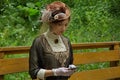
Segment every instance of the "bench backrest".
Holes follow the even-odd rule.
[[[73,50],[91,49],[102,48],[108,48],[108,50],[99,51],[91,52],[80,52],[74,53],[74,63],[75,65],[88,64],[100,62],[110,62],[110,67],[99,69],[90,70],[84,71],[75,72],[71,77],[70,80],[102,80],[111,79],[120,78],[120,68],[119,64],[120,56],[120,42],[103,42],[105,43],[101,42],[103,43],[92,43],[76,44],[72,44]],[[3,78],[3,75],[11,73],[21,72],[28,71],[28,57],[20,58],[4,58],[5,55],[14,54],[28,54],[29,48],[31,47],[3,47],[1,48],[0,49],[0,80],[4,79]]]

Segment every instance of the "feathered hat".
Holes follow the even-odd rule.
[[[46,7],[43,11],[42,9],[42,14],[41,21],[44,22],[51,22],[64,20],[69,18],[70,16],[70,10],[68,6],[64,3],[59,1],[56,1],[52,3],[46,6]]]

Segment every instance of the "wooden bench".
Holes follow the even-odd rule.
[[[120,80],[120,62],[119,64],[120,56],[120,42],[97,42],[95,43],[86,43],[76,44],[72,44],[72,45],[74,52],[74,63],[75,65],[90,64],[96,63],[100,62],[100,63],[104,62],[108,62],[110,63],[109,67],[105,68],[94,69],[92,70],[88,70],[76,72],[73,74],[69,80],[109,80],[107,79],[116,80]],[[18,58],[6,58],[3,56],[7,55],[12,54],[28,54],[29,48],[31,47],[1,47],[0,50],[0,80],[1,80],[5,79],[2,77],[7,74],[13,73],[22,72],[28,71],[28,57]],[[92,52],[88,50],[89,51],[84,52],[80,52],[78,51],[89,49],[93,50],[94,49],[99,49],[97,48],[101,48],[101,50],[92,51]]]

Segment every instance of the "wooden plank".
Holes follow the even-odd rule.
[[[110,64],[111,67],[116,66],[120,65],[119,64],[119,61],[111,61]],[[116,44],[114,45],[109,49],[112,50],[120,50],[120,49],[119,45]],[[120,54],[120,53],[119,52],[119,54]]]
[[[0,58],[1,60],[4,56],[4,53],[2,52],[0,52]]]
[[[0,75],[0,80],[4,80],[4,75]]]
[[[28,54],[29,51],[27,50],[19,50],[15,51],[7,51],[6,50],[5,55],[12,54]]]
[[[98,48],[108,48],[114,45],[119,45],[120,47],[120,41],[116,41],[114,42],[95,42],[91,43],[93,42],[87,43],[82,43],[72,44],[73,49],[85,49]],[[13,51],[29,51],[30,47],[31,46],[25,46],[27,47],[23,46],[18,46],[20,47],[16,46],[14,47],[0,47],[0,52],[5,52],[10,51],[8,52]]]
[[[0,58],[1,60],[4,56],[4,53],[2,52],[0,52]],[[0,80],[4,80],[4,75],[0,75]]]
[[[10,73],[20,72],[24,71],[28,71],[29,67],[28,69],[28,65],[29,61],[28,63],[28,58],[16,58],[12,59],[0,59],[0,75],[2,75]]]
[[[74,62],[73,63],[77,65],[80,64],[84,64],[93,63],[100,62],[111,61],[115,61],[120,60],[120,50],[111,50],[111,51],[97,52],[92,52],[84,53],[74,54]]]
[[[82,49],[86,49],[99,48],[109,48],[114,45],[119,45],[120,47],[120,41],[115,42],[117,41],[113,42],[115,41],[111,42],[95,42],[91,43],[93,42],[87,43],[82,43],[72,44],[73,49],[75,50],[76,49],[80,49],[78,50]]]
[[[87,71],[79,72],[74,73],[71,77],[70,80],[106,80],[116,78],[120,78],[120,66],[116,67],[114,67],[102,69],[92,70]]]
[[[31,47],[24,47],[20,46],[18,47],[2,47],[0,48],[0,52],[4,52],[6,54],[17,54],[28,53],[30,48]]]
[[[120,61],[111,61],[110,63],[110,67],[118,66]],[[110,49],[111,50],[120,50],[120,45],[118,44],[113,45]],[[120,78],[115,79],[117,78],[113,79],[110,80],[120,80]],[[120,54],[120,53],[119,52],[119,54]]]
[[[18,46],[14,47],[0,47],[0,52],[3,51],[11,51],[24,50],[29,50],[30,47],[25,46],[27,47],[23,46]]]

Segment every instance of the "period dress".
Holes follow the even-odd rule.
[[[43,34],[36,38],[35,39],[33,42],[33,43],[30,49],[29,64],[29,72],[32,79],[36,79],[37,73],[40,69],[50,69],[62,67],[67,67],[71,64],[73,63],[73,54],[71,45],[69,39],[63,36],[54,35],[54,34],[49,31],[48,31],[44,33]],[[61,76],[49,76],[51,77],[46,77],[45,80],[68,80],[69,77]]]

